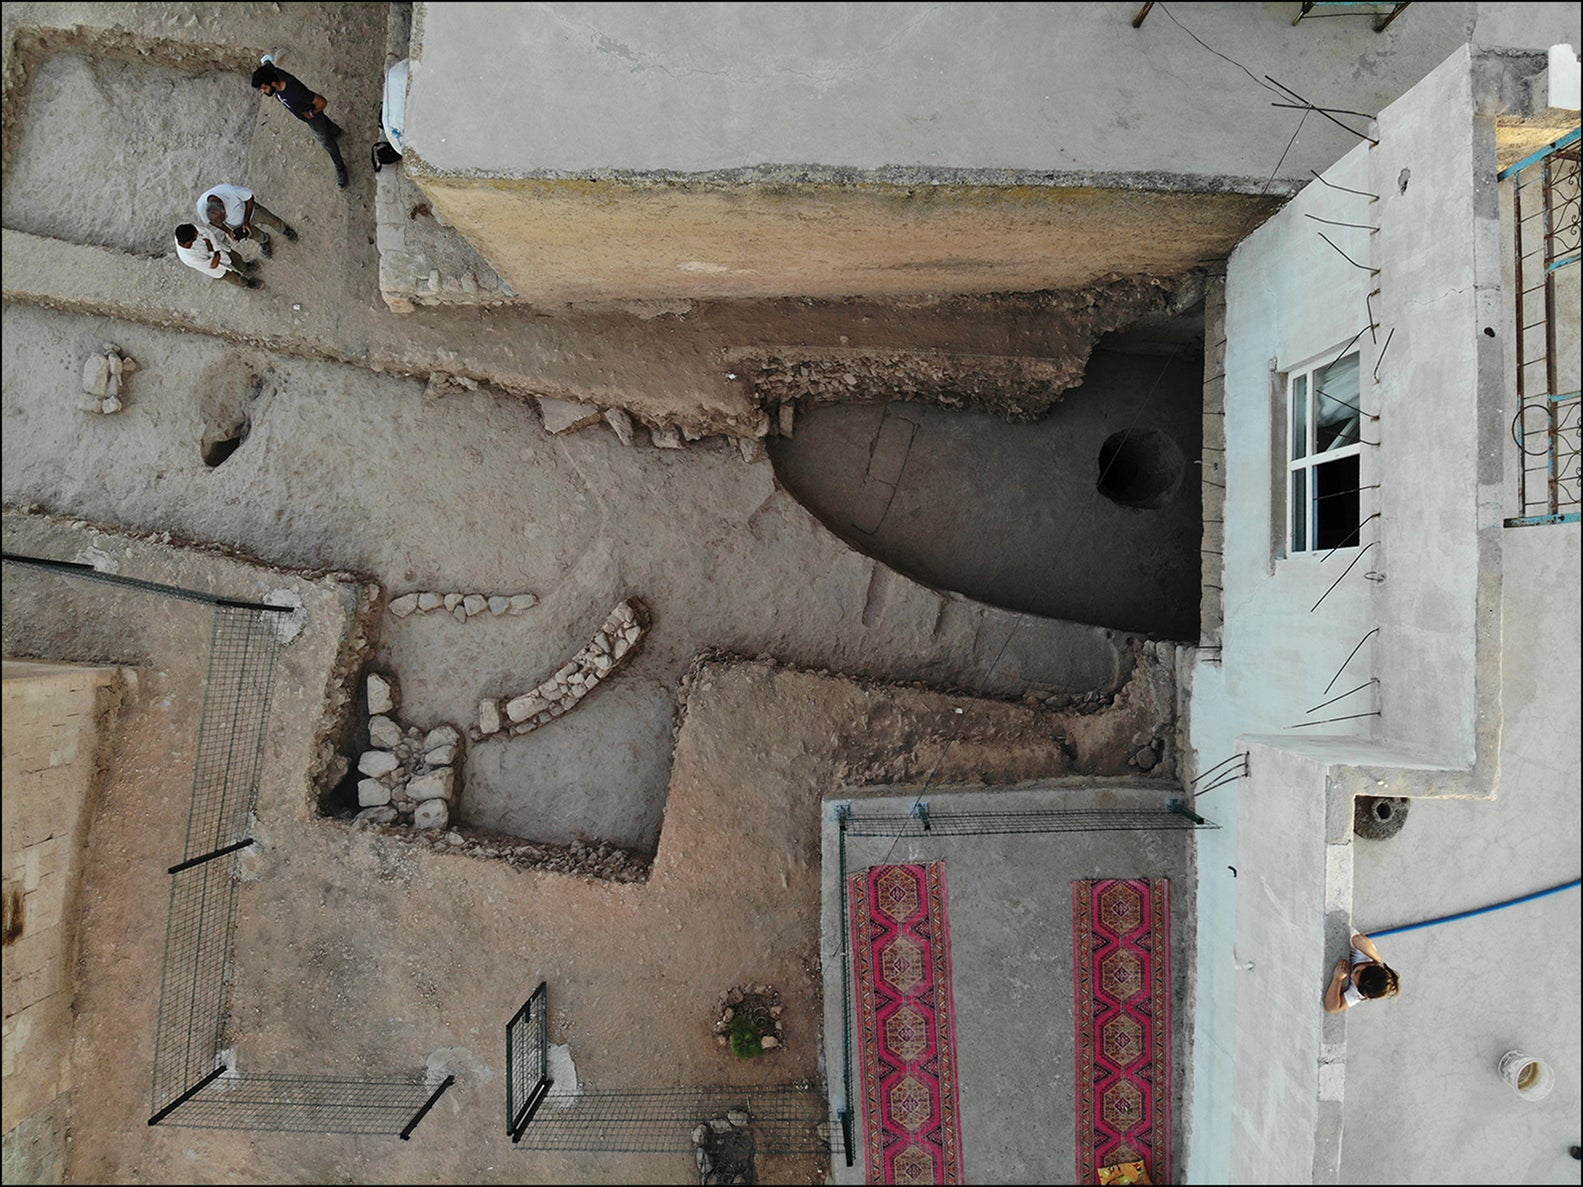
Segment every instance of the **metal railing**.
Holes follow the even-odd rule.
[[[1558,284],[1575,285],[1576,272],[1564,277],[1563,270],[1580,265],[1580,129],[1576,129],[1499,173],[1499,179],[1512,185],[1516,334],[1516,408],[1510,431],[1517,455],[1517,514],[1505,519],[1506,527],[1578,522],[1580,517],[1580,428],[1583,412],[1576,372],[1575,346],[1570,352],[1558,341],[1558,321],[1564,313],[1576,319],[1576,292],[1558,295]]]

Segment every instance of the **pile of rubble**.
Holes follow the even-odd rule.
[[[388,610],[394,617],[404,618],[414,613],[425,614],[440,610],[450,613],[460,622],[487,612],[492,616],[519,615],[537,604],[537,597],[530,593],[503,595],[488,595],[476,593],[462,593],[412,592],[397,597],[389,603]]]
[[[399,687],[394,677],[373,673],[367,676],[368,730],[371,747],[359,758],[358,771],[364,776],[357,785],[359,811],[354,823],[367,824],[407,823],[419,828],[445,828],[454,814],[462,749],[462,732],[446,723],[426,732],[413,725],[404,729],[394,715],[399,701]]]
[[[755,1145],[750,1127],[752,1116],[744,1104],[726,1110],[723,1116],[714,1117],[695,1127],[691,1135],[701,1185],[750,1184],[755,1181]]]
[[[100,352],[90,356],[84,367],[82,389],[86,397],[78,406],[85,412],[109,415],[121,411],[124,406],[122,396],[127,376],[138,369],[138,362],[123,355],[119,346],[113,343],[103,343]]]
[[[639,600],[629,599],[616,605],[589,643],[550,678],[526,693],[511,698],[485,699],[480,704],[478,725],[470,733],[475,742],[506,730],[513,736],[524,734],[567,712],[632,656],[646,628],[646,612]]]

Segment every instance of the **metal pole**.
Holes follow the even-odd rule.
[[[220,597],[162,583],[103,572],[88,564],[27,556],[5,552],[0,554],[0,560],[42,568],[76,573],[112,583],[153,592],[159,592],[221,606],[266,612],[291,613],[295,607],[272,605]]]
[[[840,892],[842,981],[843,989],[843,1032],[842,1036],[844,1109],[838,1114],[842,1124],[845,1159],[848,1167],[854,1166],[851,1105],[852,1087],[851,1060],[851,989],[850,976],[851,954],[848,942],[851,930],[847,892],[846,830],[850,816],[850,805],[842,804],[837,809]]]
[[[400,1133],[401,1140],[406,1141],[410,1140],[412,1132],[437,1102],[440,1097],[456,1080],[455,1075],[448,1075],[408,1124]]]
[[[149,1126],[156,1126],[165,1118],[193,1097],[205,1087],[223,1074],[227,1069],[225,1065],[221,1065],[207,1075],[195,1085],[184,1092],[169,1104],[154,1114],[148,1121]]]
[[[236,851],[254,843],[253,838],[248,837],[199,857],[193,858],[169,867],[167,872],[173,875],[182,871],[205,863],[209,861]]]
[[[1381,21],[1377,21],[1372,28],[1377,33],[1381,33],[1409,6],[1410,0],[1404,0],[1404,2],[1394,4],[1392,11]]]
[[[521,1115],[511,1134],[511,1140],[515,1143],[520,1140],[546,1097],[553,1081],[547,1077],[540,1079],[530,1093]]]
[[[1149,2],[1143,4],[1141,8],[1131,21],[1131,25],[1135,29],[1140,27],[1154,5],[1154,0],[1149,0]],[[848,1165],[851,1165],[850,1160]]]

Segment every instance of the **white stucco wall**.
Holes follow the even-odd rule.
[[[1298,722],[1373,709],[1368,689],[1313,715],[1306,710],[1371,678],[1376,656],[1372,640],[1364,645],[1328,694],[1324,688],[1373,624],[1370,583],[1363,578],[1368,556],[1315,608],[1358,550],[1286,557],[1276,545],[1285,528],[1277,497],[1286,467],[1280,436],[1284,392],[1276,388],[1276,372],[1326,352],[1333,358],[1356,335],[1363,379],[1360,406],[1372,412],[1378,405],[1369,381],[1384,337],[1367,333],[1370,274],[1352,265],[1318,236],[1321,231],[1356,261],[1368,261],[1372,236],[1366,230],[1320,224],[1306,214],[1341,222],[1372,223],[1374,202],[1315,182],[1236,249],[1228,269],[1225,365],[1226,478],[1223,649],[1218,663],[1199,660],[1191,674],[1189,737],[1200,771],[1236,752],[1244,735],[1279,735]],[[1299,968],[1298,950],[1320,951],[1324,918],[1317,900],[1302,933],[1283,933],[1278,956],[1269,936],[1249,937],[1261,950],[1248,950],[1238,932],[1238,898],[1251,895],[1265,908],[1271,894],[1289,904],[1299,884],[1317,895],[1323,887],[1323,849],[1301,845],[1314,818],[1323,819],[1322,780],[1308,765],[1298,786],[1311,794],[1286,803],[1285,824],[1278,831],[1245,780],[1225,784],[1202,796],[1196,809],[1223,828],[1198,834],[1200,879],[1195,1054],[1188,1104],[1191,1172],[1195,1181],[1231,1181],[1234,1153],[1249,1149],[1249,1124],[1292,1135],[1312,1135],[1318,1114],[1317,1095],[1294,1090],[1288,1066],[1264,1064],[1246,1113],[1231,1108],[1235,1078],[1248,1063],[1247,1034],[1237,1034],[1237,1003],[1244,986],[1268,1005],[1254,1019],[1261,1037],[1271,1030],[1308,1029],[1317,1048],[1322,1014],[1290,1017],[1280,992],[1272,992],[1272,971]],[[1325,175],[1334,185],[1369,190],[1367,145],[1354,149]],[[1267,1180],[1306,1179],[1313,1165],[1312,1140],[1282,1149],[1287,1166]],[[1364,718],[1321,728],[1363,738],[1375,719]],[[1253,770],[1261,786],[1292,788],[1261,764]],[[1244,861],[1244,833],[1258,839],[1258,859]],[[1366,486],[1376,460],[1366,447],[1361,465]],[[1370,491],[1359,518],[1378,509]],[[1256,810],[1239,819],[1241,798]],[[1299,852],[1300,870],[1286,855]]]
[[[1336,1181],[1348,1120],[1371,1106],[1354,1101],[1347,1066],[1347,1016],[1325,1017],[1319,999],[1349,928],[1407,921],[1377,902],[1366,919],[1353,919],[1352,796],[1365,793],[1486,800],[1498,790],[1501,765],[1555,759],[1502,753],[1502,494],[1508,369],[1493,117],[1502,109],[1502,65],[1478,61],[1462,48],[1372,125],[1378,146],[1360,145],[1234,252],[1227,279],[1225,632],[1218,663],[1201,656],[1192,671],[1188,736],[1201,770],[1241,749],[1250,751],[1249,776],[1204,795],[1197,808],[1228,827],[1200,836],[1198,1045],[1189,1104],[1192,1177],[1198,1181]],[[1274,373],[1341,346],[1367,321],[1366,296],[1379,328],[1360,339],[1366,424],[1362,483],[1381,483],[1362,509],[1381,512],[1362,532],[1367,551],[1344,550],[1327,559],[1280,556],[1277,492],[1284,463]],[[1390,842],[1386,869],[1410,857],[1441,899],[1493,901],[1534,888],[1435,861],[1433,834]],[[1395,1125],[1438,1108],[1429,1089],[1391,1093],[1396,1081],[1384,1075],[1359,1087],[1396,1103]],[[1311,716],[1326,717],[1379,709],[1381,716],[1293,730],[1323,700],[1374,677],[1378,684]],[[1577,617],[1552,595],[1522,613],[1561,615],[1549,625],[1558,646],[1578,649]],[[1363,559],[1315,611],[1309,609],[1355,555]],[[1575,718],[1577,690],[1547,684],[1542,697],[1569,697]],[[1576,951],[1563,948],[1562,980],[1576,976]],[[1458,982],[1468,1011],[1481,986],[1465,978]],[[1324,691],[1354,646],[1368,637],[1342,677]]]

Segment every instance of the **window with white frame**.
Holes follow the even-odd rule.
[[[1286,375],[1287,443],[1287,546],[1289,555],[1358,545],[1361,515],[1361,459],[1360,360],[1356,351],[1329,362],[1290,371]]]

